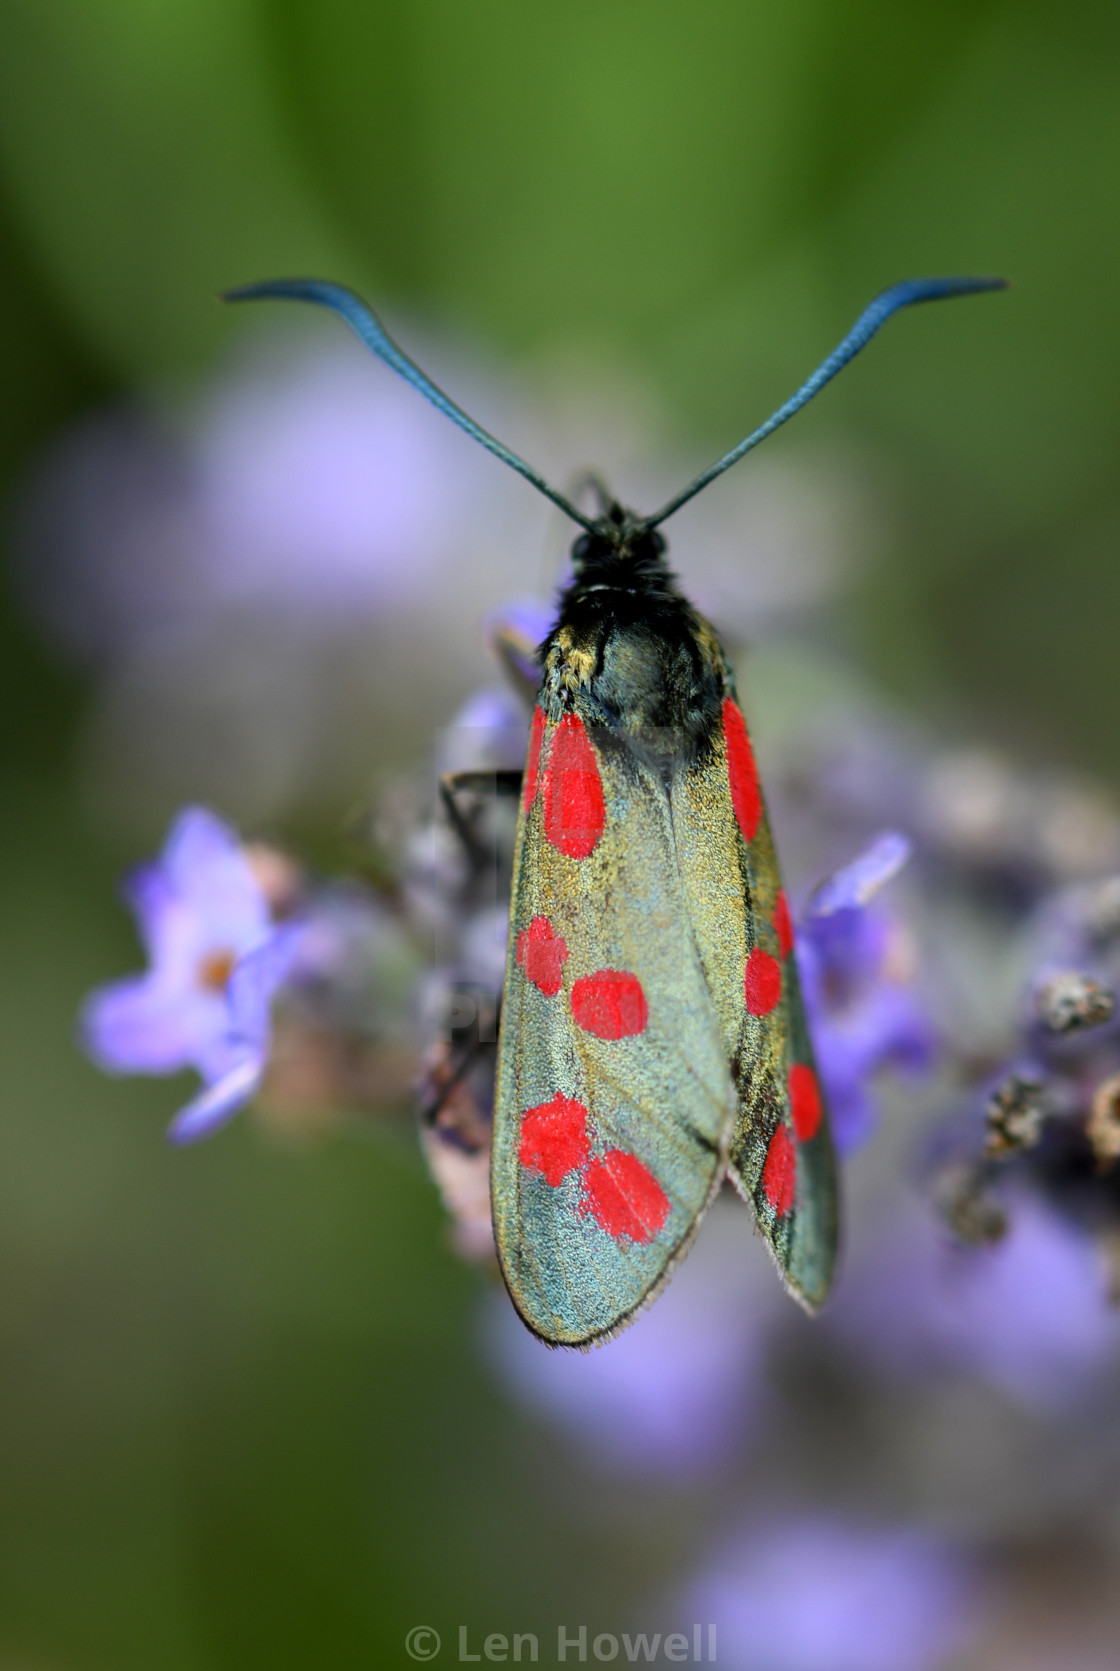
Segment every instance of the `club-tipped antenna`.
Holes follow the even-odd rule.
[[[225,291],[221,299],[232,302],[262,299],[288,299],[318,304],[338,313],[377,356],[465,432],[527,480],[574,521],[590,532],[594,532],[596,524],[519,456],[475,422],[437,386],[394,343],[371,308],[352,290],[336,283],[313,279],[282,279],[255,283]]]
[[[962,276],[903,281],[883,291],[866,307],[848,334],[793,396],[780,407],[758,428],[719,460],[698,476],[653,516],[643,519],[641,526],[648,531],[660,524],[777,429],[810,401],[870,340],[890,316],[901,309],[918,303],[1007,287],[1009,280],[986,276],[974,277]]]

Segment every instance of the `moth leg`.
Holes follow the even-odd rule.
[[[477,1039],[471,1046],[459,1053],[458,1060],[454,1060],[454,1046],[445,1043],[438,1051],[438,1056],[427,1063],[418,1089],[417,1116],[421,1125],[428,1128],[437,1127],[441,1113],[485,1048]]]
[[[489,792],[497,797],[520,796],[523,774],[520,769],[503,769],[492,771],[465,771],[443,774],[439,781],[440,798],[449,821],[474,866],[484,863],[488,855],[478,841],[456,798],[462,791]]]
[[[495,1046],[478,1038],[457,1051],[453,1036],[438,1040],[428,1053],[420,1086],[419,1143],[448,1215],[453,1246],[465,1257],[491,1265],[494,1255],[489,1186]]]
[[[477,790],[492,789],[496,795],[519,795],[524,774],[520,768],[485,771],[464,771],[443,774],[441,778],[441,792],[455,793],[461,789],[473,788]]]
[[[427,1053],[417,1088],[420,1126],[468,1154],[488,1145],[501,995],[472,983],[456,984],[450,990],[445,1032]],[[466,855],[471,872],[458,907],[468,913],[487,903],[490,888],[496,904],[508,893],[507,860],[500,859],[494,831],[479,832],[477,803],[473,813],[460,802],[464,794],[506,799],[520,797],[523,774],[519,769],[449,772],[439,779],[439,794],[446,816]],[[488,896],[480,900],[477,894],[484,886]]]
[[[422,1127],[469,1154],[489,1145],[491,1108],[500,998],[475,986],[465,986],[451,995],[447,1034],[428,1050],[417,1088],[417,1116]]]
[[[487,771],[462,771],[443,774],[440,780],[440,791],[446,803],[462,790],[484,791],[488,789],[498,796],[516,796],[520,794],[523,776],[522,770],[518,768]]]

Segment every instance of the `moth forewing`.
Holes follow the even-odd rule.
[[[743,1030],[733,1069],[740,1097],[729,1168],[731,1179],[753,1205],[763,1235],[791,1292],[810,1312],[820,1307],[830,1287],[836,1250],[837,1218],[835,1166],[828,1120],[805,1017],[797,967],[792,922],[746,726],[734,697],[724,704],[724,741],[739,860],[746,880],[750,942],[742,986]]]
[[[830,1137],[806,1026],[792,940],[792,928],[750,740],[729,672],[711,633],[711,653],[720,657],[724,692],[720,725],[709,749],[675,785],[673,803],[678,854],[690,918],[736,1086],[737,1115],[729,1162],[730,1179],[754,1208],[759,1227],[791,1293],[809,1309],[816,1309],[827,1293],[835,1255],[837,1217],[834,1166]],[[815,1091],[815,1123],[805,1097]],[[790,1085],[802,1098],[795,1111]]]
[[[578,700],[540,726],[540,758],[529,762],[514,872],[509,950],[495,1098],[492,1180],[495,1237],[505,1281],[528,1327],[550,1343],[581,1346],[616,1333],[652,1297],[688,1244],[724,1173],[737,1102],[719,1020],[693,935],[678,858],[668,784],[615,731],[591,720],[590,703]]]
[[[766,1156],[751,1198],[789,1291],[811,1313],[815,1313],[827,1297],[833,1279],[838,1243],[839,1210],[837,1161],[804,1010],[794,947],[785,960],[784,1032],[787,1042],[787,1106],[782,1116],[787,1130],[792,1132],[796,1162],[794,1200],[781,1239],[766,1229],[768,1223],[778,1224],[777,1209],[766,1187]],[[734,1182],[746,1177],[762,1144],[744,1131],[742,1113],[733,1140],[729,1172]]]

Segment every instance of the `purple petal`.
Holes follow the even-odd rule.
[[[227,1025],[227,1008],[222,996],[197,989],[188,990],[140,975],[95,990],[86,1000],[79,1017],[80,1038],[87,1053],[104,1070],[117,1073],[171,1073],[188,1066],[199,1066],[212,1045],[223,1035]]]
[[[153,971],[170,985],[178,985],[185,993],[199,984],[200,965],[213,955],[234,958],[267,933],[268,923],[265,913],[252,907],[250,932],[246,932],[245,912],[239,903],[230,912],[223,888],[207,888],[206,879],[195,874],[193,886],[184,889],[182,875],[175,876],[160,861],[137,868],[126,878],[123,893],[138,919],[139,930]]]
[[[515,636],[535,651],[551,631],[556,619],[556,607],[534,599],[524,599],[504,605],[489,617],[486,624],[490,632],[502,632]],[[539,665],[534,662],[534,667],[539,677]]]
[[[926,1205],[880,1226],[852,1260],[829,1320],[871,1361],[908,1376],[925,1377],[933,1370],[962,1372],[998,1388],[1020,1405],[1047,1413],[1077,1408],[1120,1355],[1120,1318],[1106,1303],[1098,1253],[1088,1235],[1025,1192],[1010,1199],[1010,1229],[996,1245],[969,1249],[953,1244]]]
[[[249,866],[236,833],[218,817],[203,807],[189,807],[177,816],[160,858],[170,889],[179,900],[193,909],[203,935],[220,947],[238,954],[245,952],[269,932],[270,922],[267,904]]]
[[[124,878],[121,891],[136,919],[141,941],[152,965],[159,961],[162,938],[162,924],[167,911],[173,907],[175,894],[165,869],[156,861],[138,866]]]
[[[484,688],[474,693],[461,707],[452,722],[454,728],[480,729],[489,732],[518,728],[524,736],[527,730],[524,710],[514,694],[504,688]]]
[[[177,1114],[167,1131],[168,1141],[181,1145],[197,1141],[208,1136],[226,1122],[255,1095],[263,1079],[264,1059],[259,1054],[247,1055],[220,1080],[200,1093]]]
[[[267,936],[271,926],[267,903],[234,832],[205,808],[188,808],[177,817],[158,861],[137,868],[125,881],[124,893],[136,916],[153,971],[170,985],[178,985],[185,996],[199,984],[200,966],[215,957],[233,961]]]
[[[977,1582],[961,1552],[914,1526],[871,1527],[834,1518],[805,1516],[772,1522],[732,1544],[690,1592],[687,1617],[712,1622],[718,1633],[718,1662],[737,1667],[781,1667],[783,1671],[933,1671],[966,1644],[979,1625]]]
[[[160,861],[172,883],[182,889],[188,889],[199,871],[220,868],[231,860],[241,858],[240,842],[236,832],[223,820],[207,808],[199,806],[188,806],[177,814],[166,839]]]
[[[210,523],[203,582],[213,593],[297,612],[300,621],[352,621],[353,616],[396,611],[412,600],[422,600],[444,580],[446,562],[482,475],[479,462],[441,420],[400,386],[375,378],[349,354],[313,352],[269,373],[237,377],[219,388],[197,443],[202,507]]]
[[[820,987],[828,1007],[836,1007],[855,985],[877,980],[881,974],[894,931],[893,918],[879,907],[869,909],[843,908],[828,916],[808,916],[799,923],[798,964],[806,983]]]
[[[915,1072],[929,1066],[936,1042],[933,1030],[909,989],[883,983],[867,987],[855,1001],[838,1011],[827,1012],[819,1019],[814,1036],[820,1050],[829,1058],[844,1062],[849,1070],[860,1075],[869,1075],[888,1062]]]
[[[518,769],[524,764],[529,732],[528,721],[524,705],[510,689],[489,688],[478,691],[464,704],[442,736],[439,763],[441,771]]]
[[[932,1028],[908,989],[879,985],[868,988],[856,1001],[838,1012],[810,1006],[813,1039],[832,1120],[834,1136],[841,1153],[850,1154],[871,1136],[875,1111],[869,1084],[877,1072],[889,1066],[914,1075],[928,1068],[934,1057],[937,1040]]]
[[[244,948],[236,944],[235,932],[220,933],[194,901],[183,897],[173,888],[167,885],[165,876],[162,894],[157,881],[145,884],[146,904],[151,908],[143,929],[153,976],[169,987],[175,987],[185,996],[205,982],[199,978],[208,960],[214,957],[233,959]]]
[[[971,1359],[991,1382],[1022,1402],[1038,1408],[1060,1408],[1076,1401],[1078,1395],[1115,1356],[1120,1346],[1120,1321],[1107,1305],[1098,1251],[1086,1234],[1026,1196],[1015,1206],[1009,1235],[995,1247],[976,1249],[969,1276],[958,1282],[945,1281],[940,1325],[945,1343],[961,1361]]]
[[[905,864],[911,853],[911,843],[905,835],[896,831],[884,831],[857,858],[835,872],[818,888],[810,902],[808,913],[809,917],[826,917],[840,911],[862,908]]]
[[[818,1065],[821,1071],[833,1139],[840,1155],[846,1158],[865,1144],[874,1133],[877,1111],[869,1090],[858,1076],[839,1071],[827,1061],[823,1051],[818,1047]]]
[[[242,958],[231,974],[227,991],[230,1031],[233,1038],[262,1050],[267,1046],[270,1027],[270,1008],[273,997],[294,966],[304,932],[303,924],[290,924],[272,934],[269,939]]]

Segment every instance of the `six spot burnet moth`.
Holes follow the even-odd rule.
[[[543,668],[522,787],[494,1108],[491,1184],[495,1241],[506,1284],[522,1319],[545,1342],[581,1347],[613,1335],[653,1297],[687,1247],[725,1175],[749,1202],[787,1287],[810,1311],[820,1306],[830,1284],[837,1239],[836,1166],[798,984],[790,919],[753,756],[733,677],[715,632],[678,590],[658,525],[796,412],[856,354],[893,312],[915,303],[1003,287],[1000,279],[964,277],[903,282],[877,296],[842,342],[786,404],[653,516],[639,517],[609,501],[591,518],[466,415],[397,348],[368,307],[346,288],[313,279],[266,282],[229,292],[229,299],[288,298],[321,304],[339,313],[374,352],[469,434],[530,481],[584,530],[572,549],[574,579],[561,598],[558,619],[541,649]]]

